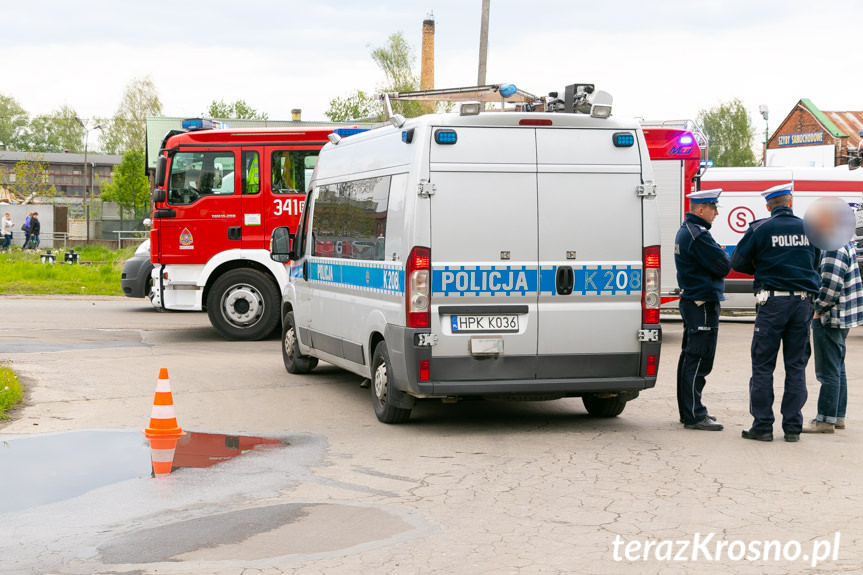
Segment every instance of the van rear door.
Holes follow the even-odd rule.
[[[440,335],[438,344],[432,348],[433,357],[442,359],[434,364],[434,379],[448,381],[531,379],[535,377],[538,332],[535,317],[537,298],[537,195],[535,130],[531,128],[457,127],[451,128],[431,128],[430,179],[435,188],[431,201],[432,315],[432,332]],[[439,130],[454,132],[455,143],[437,143],[434,134]]]
[[[641,347],[637,335],[641,327],[642,231],[642,200],[637,193],[642,180],[639,146],[615,147],[613,137],[620,130],[560,128],[537,128],[538,244],[541,285],[538,300],[538,378],[595,378],[640,376]],[[629,130],[637,144],[636,130]]]

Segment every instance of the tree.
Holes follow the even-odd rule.
[[[262,120],[267,120],[268,117],[266,113],[259,112],[247,104],[244,100],[239,99],[231,103],[226,103],[222,100],[213,100],[207,110],[202,115],[207,117],[219,119],[239,119]]]
[[[82,130],[76,118],[77,114],[74,109],[65,105],[51,114],[35,116],[31,121],[26,136],[28,150],[36,152],[54,152],[61,153],[65,151],[76,152],[83,152]]]
[[[385,83],[378,88],[377,92],[401,92],[418,90],[420,85],[419,77],[412,71],[415,61],[414,52],[400,31],[390,36],[386,45],[372,50],[371,57],[385,75]],[[334,121],[342,121],[382,115],[382,109],[376,113],[369,113],[375,100],[358,90],[344,98],[336,98],[330,101],[330,109],[324,114]],[[429,104],[420,102],[392,102],[393,112],[412,118],[429,112]],[[357,115],[350,114],[357,111]]]
[[[5,146],[5,150],[17,150],[26,149],[26,145],[24,139],[26,128],[29,122],[29,115],[18,103],[14,98],[0,94],[0,140]]]
[[[162,107],[156,88],[149,76],[132,80],[125,91],[121,104],[111,120],[99,120],[103,127],[103,135],[101,141],[102,150],[109,153],[122,153],[131,150],[145,147],[146,117],[161,115]]]
[[[42,154],[28,154],[26,157],[16,163],[12,172],[6,175],[7,179],[7,185],[18,203],[29,203],[36,198],[53,200],[57,194],[55,186],[49,183],[48,165]]]
[[[146,175],[144,153],[142,149],[132,149],[125,152],[120,163],[112,169],[111,179],[101,183],[101,201],[112,201],[119,205],[122,218],[123,210],[130,210],[137,217],[143,217],[148,213],[150,205],[150,196],[149,181]]]
[[[752,147],[754,135],[754,129],[749,115],[741,100],[735,98],[728,102],[722,102],[719,106],[699,112],[698,119],[709,139],[709,145],[708,152],[714,166],[756,166],[756,160]]]
[[[354,120],[379,117],[381,113],[380,103],[376,101],[374,97],[360,90],[356,90],[344,98],[336,98],[330,101],[330,109],[324,113],[332,122],[345,122],[349,120]]]

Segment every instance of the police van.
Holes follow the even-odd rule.
[[[272,234],[272,259],[289,265],[290,280],[283,293],[283,358],[288,373],[307,373],[323,360],[369,379],[375,415],[386,424],[406,421],[417,398],[438,398],[448,401],[470,396],[540,400],[580,396],[590,415],[616,417],[641,390],[655,386],[660,348],[659,215],[647,147],[638,121],[611,117],[611,98],[605,93],[576,93],[577,108],[588,113],[562,113],[541,111],[485,112],[477,102],[462,103],[456,112],[407,119],[395,114],[387,125],[347,137],[333,136],[320,153],[298,229],[277,228]]]

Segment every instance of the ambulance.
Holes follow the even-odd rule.
[[[432,114],[410,119],[395,114],[385,126],[340,139],[336,134],[320,153],[298,228],[278,227],[272,234],[272,259],[289,264],[291,280],[282,294],[283,360],[289,373],[308,373],[321,359],[369,380],[374,413],[382,423],[406,422],[417,399],[436,398],[448,402],[472,396],[535,400],[580,397],[588,413],[606,418],[621,414],[627,402],[656,383],[661,337],[659,321],[660,229],[654,177],[643,132],[637,120],[611,117],[611,96],[588,85],[568,86],[563,100],[545,107],[566,112],[530,111],[532,104],[510,111],[484,111],[482,102],[460,102],[454,113]]]
[[[711,233],[717,242],[731,254],[752,221],[770,217],[761,192],[774,186],[791,182],[794,186],[793,212],[802,218],[811,204],[820,197],[835,196],[847,202],[853,209],[863,203],[863,171],[849,170],[846,165],[832,168],[787,167],[708,168],[700,179],[700,189],[722,188],[723,192],[719,200],[720,211],[711,228]],[[752,277],[732,271],[726,279],[727,308],[751,308],[754,304],[752,293]],[[688,200],[683,208],[688,211]]]

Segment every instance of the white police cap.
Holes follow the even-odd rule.
[[[690,199],[690,204],[709,203],[717,204],[720,195],[723,189],[719,188],[718,189],[704,190],[699,191],[688,194],[685,196]]]
[[[779,196],[788,194],[788,195],[792,194],[793,188],[793,183],[780,184],[782,185],[775,186],[761,193],[765,200],[769,200]]]

